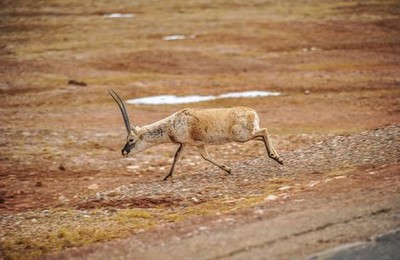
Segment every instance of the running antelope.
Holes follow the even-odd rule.
[[[123,102],[116,92],[109,90],[109,93],[119,106],[125,125],[127,132],[127,140],[125,145],[121,151],[122,155],[127,156],[131,151],[136,152],[140,152],[158,144],[165,143],[174,143],[180,145],[175,153],[173,163],[168,175],[162,180],[166,180],[172,176],[176,162],[179,160],[187,146],[197,146],[203,159],[212,163],[231,175],[231,169],[227,166],[211,158],[207,150],[206,145],[213,144],[222,144],[232,142],[246,142],[252,140],[259,140],[264,142],[269,157],[281,164],[284,164],[275,150],[269,137],[267,129],[259,127],[259,118],[255,110],[245,107],[222,108],[202,109],[190,109],[186,108],[150,125],[132,127],[129,120],[128,114]]]

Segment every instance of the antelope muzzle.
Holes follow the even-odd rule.
[[[127,157],[131,150],[131,147],[128,141],[122,149],[121,152],[123,156]]]

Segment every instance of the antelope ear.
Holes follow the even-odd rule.
[[[137,135],[139,135],[140,127],[138,126],[134,126],[136,127],[131,127],[132,131]]]

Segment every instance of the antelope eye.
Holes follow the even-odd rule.
[[[133,139],[129,139],[129,142],[133,142],[134,140]]]

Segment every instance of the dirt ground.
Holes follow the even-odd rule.
[[[127,105],[132,123],[137,125],[149,124],[185,107],[217,107],[248,106],[258,110],[262,126],[268,127],[276,150],[289,160],[291,154],[307,150],[312,145],[378,128],[386,129],[400,123],[400,4],[396,1],[210,1],[84,1],[5,1],[0,2],[0,192],[1,256],[5,258],[40,256],[61,250],[140,234],[150,241],[168,224],[181,225],[189,229],[195,223],[208,223],[209,218],[224,218],[232,212],[247,221],[246,209],[253,212],[255,207],[263,207],[266,198],[277,195],[282,187],[292,187],[296,182],[305,187],[314,181],[360,173],[383,167],[385,174],[377,174],[373,182],[352,181],[344,186],[338,181],[315,193],[326,199],[313,199],[313,208],[324,208],[338,194],[345,189],[357,191],[379,182],[376,193],[390,198],[390,185],[398,184],[398,159],[376,150],[378,160],[354,163],[356,156],[339,165],[323,160],[331,168],[318,172],[320,165],[306,157],[300,157],[306,163],[281,169],[271,160],[266,160],[264,168],[255,171],[252,162],[265,157],[265,150],[261,143],[232,144],[210,147],[211,156],[236,167],[239,178],[226,176],[201,159],[195,148],[189,149],[177,166],[173,181],[161,182],[162,177],[168,172],[176,146],[172,144],[165,144],[125,159],[120,153],[126,136],[120,112],[106,90],[114,89],[126,99],[165,94],[184,95],[217,95],[229,92],[252,90],[279,91],[282,96],[245,99],[222,99],[193,104],[152,106]],[[355,207],[368,203],[372,196],[354,193],[355,200],[346,202]],[[299,188],[288,197],[287,211],[297,211],[293,198],[302,194]],[[386,147],[399,152],[398,133],[388,131],[394,135],[393,143]],[[135,14],[126,18],[111,18],[106,16],[113,13]],[[165,41],[164,36],[185,35],[183,40]],[[365,154],[370,156],[373,148],[365,146]],[[216,183],[207,184],[206,178],[215,178]],[[310,246],[309,254],[322,247]],[[258,179],[251,174],[257,172],[265,177]],[[176,235],[173,230],[167,233],[172,237]],[[86,84],[68,83],[72,80]],[[360,137],[359,142],[370,142]]]

